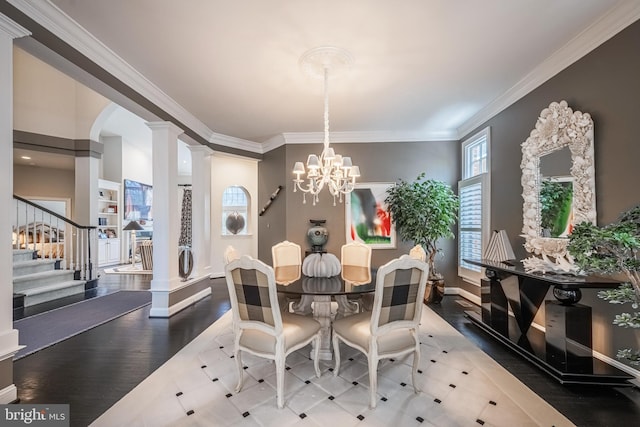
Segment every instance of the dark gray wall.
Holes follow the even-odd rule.
[[[287,238],[286,227],[287,211],[286,207],[287,189],[287,182],[292,176],[286,164],[286,148],[282,146],[265,154],[258,166],[258,213],[265,207],[273,193],[280,184],[283,188],[269,206],[265,213],[258,218],[258,258],[271,265],[271,246]]]
[[[292,171],[295,161],[305,161],[310,153],[321,154],[322,144],[305,145],[287,145],[284,165],[281,156],[272,156],[270,151],[259,165],[259,176],[281,176],[276,172],[266,172],[274,168],[284,168],[286,177],[284,184],[286,188],[279,198],[278,203],[286,203],[286,213],[278,213],[280,221],[286,215],[286,232],[282,233],[282,228],[266,227],[266,222],[260,221],[259,238],[260,258],[264,260],[270,259],[270,244],[286,239],[298,243],[304,248],[310,247],[306,239],[306,232],[310,226],[309,219],[325,219],[329,234],[329,239],[326,247],[329,252],[339,256],[340,248],[346,241],[345,222],[345,205],[338,203],[334,208],[332,199],[327,191],[323,190],[318,204],[314,207],[309,196],[306,204],[302,204],[302,196],[301,192],[293,193]],[[345,156],[351,156],[354,163],[360,166],[362,176],[359,182],[395,182],[400,178],[407,180],[414,180],[421,172],[425,172],[427,177],[442,180],[456,188],[459,174],[459,144],[455,141],[450,142],[439,142],[352,144],[334,144],[335,151]],[[444,257],[438,259],[437,264],[440,272],[444,274],[446,280],[455,280],[457,269],[456,265],[457,251],[455,240],[442,241]],[[408,252],[412,245],[405,242],[398,242],[397,249],[374,249],[372,256],[372,265],[377,266]],[[270,192],[274,182],[260,182],[259,194]]]
[[[590,113],[594,121],[595,135],[595,157],[598,224],[606,224],[616,219],[620,212],[640,203],[640,166],[640,145],[635,127],[640,119],[640,22],[636,22],[611,39],[469,134],[487,126],[491,127],[492,208],[491,228],[507,230],[518,258],[526,257],[521,236],[522,189],[520,182],[521,143],[525,141],[536,122],[540,112],[553,101],[566,100],[572,109]],[[631,308],[609,304],[597,298],[596,291],[584,291],[583,303],[593,307],[594,349],[614,358],[617,348],[640,346],[640,332],[611,326],[614,314]]]

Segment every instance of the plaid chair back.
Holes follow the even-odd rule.
[[[418,260],[407,257],[402,257],[386,264],[378,270],[374,303],[373,316],[378,317],[371,322],[379,327],[397,321],[418,322],[422,306],[422,298],[426,284],[428,265]]]
[[[142,268],[144,270],[153,270],[153,240],[144,240],[140,243],[139,248],[141,256]]]
[[[260,261],[243,255],[240,259],[231,261],[226,267],[227,282],[232,300],[232,307],[236,313],[239,321],[260,322],[274,327],[282,320],[276,317],[279,310],[275,296],[275,282],[271,283],[273,279],[273,269]]]

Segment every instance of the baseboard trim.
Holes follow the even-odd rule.
[[[152,305],[149,317],[154,318],[168,318],[189,306],[211,294],[211,289],[208,282],[210,277],[206,276],[185,282],[184,285],[170,291],[162,290],[157,290],[151,289],[152,297]],[[203,288],[198,290],[201,286]]]
[[[11,385],[4,388],[4,389],[0,390],[0,404],[7,404],[16,402],[18,400],[17,393],[17,389],[15,385],[11,383]]]
[[[477,296],[470,292],[458,287],[445,287],[445,295],[457,295],[461,296],[466,299],[478,306],[482,305],[481,304],[481,300],[479,296]]]

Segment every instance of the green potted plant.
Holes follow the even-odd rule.
[[[588,272],[608,274],[623,274],[627,281],[616,289],[602,291],[598,293],[599,297],[613,304],[631,304],[632,310],[638,310],[640,303],[640,205],[622,214],[616,222],[600,227],[587,222],[576,225],[570,236],[568,248],[576,263],[584,272]],[[623,313],[616,315],[613,324],[626,328],[640,328],[640,311],[632,313]],[[632,365],[640,365],[640,350],[627,348],[618,351],[617,357],[626,360]]]
[[[441,251],[437,245],[439,239],[455,237],[451,229],[457,218],[459,203],[458,198],[449,185],[441,181],[430,179],[425,179],[425,174],[421,173],[412,183],[401,179],[396,185],[389,188],[385,200],[393,222],[401,239],[405,241],[411,241],[423,247],[427,255],[427,261],[430,267],[429,272],[429,284],[425,298],[425,302],[439,302],[444,294],[444,281],[442,275],[438,273],[435,264],[436,255]]]

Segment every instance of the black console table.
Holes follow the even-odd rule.
[[[481,315],[470,311],[464,312],[474,323],[554,377],[562,384],[581,384],[631,386],[628,380],[635,377],[593,357],[591,307],[579,304],[581,289],[594,288],[616,288],[620,282],[603,278],[550,274],[527,273],[521,263],[509,264],[486,260],[464,260],[470,263],[484,267],[487,278],[482,280],[481,291]],[[545,332],[532,326],[533,319],[544,304],[545,314]],[[555,300],[544,300],[552,286]]]

